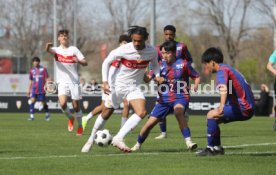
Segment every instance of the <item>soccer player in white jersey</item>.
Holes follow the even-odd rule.
[[[102,100],[101,104],[95,107],[87,116],[82,118],[82,124],[84,131],[86,127],[89,120],[94,116],[101,113],[104,106],[105,100],[105,99],[107,96],[108,95],[103,92],[102,96]],[[116,72],[118,69],[120,65],[120,61],[118,60],[114,60],[111,65],[109,71],[108,80],[108,84],[109,82],[110,86],[113,86],[115,81]],[[121,128],[127,120],[128,119],[129,107],[127,100],[124,100],[124,107],[123,109],[121,123]],[[122,35],[120,35],[118,43],[119,43],[119,46],[131,42],[131,40],[129,36],[124,34]],[[113,52],[112,50],[111,52]]]
[[[132,40],[132,42],[121,46],[108,56],[103,63],[102,68],[102,74],[103,88],[105,93],[109,93],[108,98],[106,99],[104,108],[102,113],[98,117],[95,122],[91,135],[86,143],[82,148],[81,152],[88,152],[91,148],[93,144],[96,132],[103,127],[106,120],[111,116],[113,112],[126,97],[130,104],[133,108],[134,112],[127,121],[117,134],[113,138],[112,145],[118,148],[124,152],[131,152],[131,149],[125,144],[123,139],[130,131],[136,127],[139,123],[146,115],[146,110],[145,105],[146,103],[145,98],[139,87],[139,86],[143,80],[145,71],[150,61],[152,65],[152,69],[156,76],[156,80],[160,79],[159,73],[160,71],[157,59],[157,53],[154,47],[146,44],[145,42],[148,38],[148,33],[146,28],[138,26],[131,26],[131,28],[127,31]],[[116,74],[115,87],[110,89],[110,86],[107,81],[108,77],[108,71],[111,64],[115,59],[120,59],[121,63],[118,71]]]
[[[74,117],[71,112],[67,105],[67,100],[68,96],[71,96],[72,102],[73,107],[78,124],[77,135],[81,136],[83,132],[82,123],[82,110],[80,109],[80,105],[79,100],[81,100],[81,91],[79,82],[79,78],[77,70],[77,63],[83,66],[87,66],[87,62],[82,54],[79,49],[74,46],[69,45],[69,30],[60,30],[58,33],[58,40],[61,46],[57,47],[51,47],[54,45],[51,43],[46,43],[46,49],[49,53],[53,54],[55,58],[56,74],[55,79],[58,85],[58,96],[60,105],[63,111],[68,118],[68,131],[71,132],[73,131]]]

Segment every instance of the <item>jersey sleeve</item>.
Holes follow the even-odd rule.
[[[29,80],[33,80],[32,71],[30,69],[29,74]]]
[[[157,59],[159,58],[157,58],[158,56],[157,52],[155,52],[153,57],[151,61],[152,69],[152,70],[156,77],[159,77],[160,75],[160,69],[159,64]]]
[[[83,60],[85,57],[84,56],[79,49],[75,47],[75,53],[74,53],[78,60]]]
[[[199,75],[191,65],[191,62],[186,62],[186,66],[187,72],[190,78],[191,77],[193,79],[200,77],[199,76]]]
[[[269,62],[274,63],[276,63],[276,49],[271,55],[269,58]]]
[[[219,70],[217,73],[216,77],[217,83],[217,85],[227,85],[227,84],[229,77],[226,71],[224,70]]]
[[[186,45],[184,44],[182,44],[182,51],[181,51],[184,58],[186,60],[189,62],[193,62],[192,56],[191,55]]]
[[[116,60],[120,54],[120,51],[114,50],[113,51],[112,50],[104,61],[102,65],[102,79],[103,83],[104,81],[108,81],[109,70],[110,66],[114,60]]]

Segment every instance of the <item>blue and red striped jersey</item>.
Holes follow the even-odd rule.
[[[189,62],[193,62],[193,60],[189,51],[187,47],[184,43],[178,42],[176,42],[176,58],[178,59],[180,58],[188,61]],[[160,46],[156,46],[156,49],[158,53],[158,62],[161,61],[162,61],[162,55],[160,50]]]
[[[243,114],[246,114],[248,110],[252,110],[254,107],[254,97],[250,86],[246,81],[242,74],[232,67],[226,64],[219,64],[219,69],[216,76],[217,82],[217,88],[221,85],[226,85],[228,90],[227,95],[227,104],[238,106]]]
[[[160,67],[160,76],[164,78],[165,82],[164,83],[159,85],[158,87],[159,103],[168,103],[173,102],[177,99],[183,99],[187,101],[189,101],[190,97],[189,92],[189,76],[193,79],[199,77],[199,74],[195,71],[191,65],[191,64],[192,63],[182,59],[178,59],[171,65],[167,65],[166,61],[162,61]]]
[[[37,69],[36,67],[30,69],[29,74],[29,78],[32,82],[31,93],[34,94],[45,94],[44,86],[48,77],[48,74],[47,69],[41,66],[40,65]]]

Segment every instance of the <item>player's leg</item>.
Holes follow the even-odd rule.
[[[106,101],[102,100],[100,105],[96,106],[87,116],[82,118],[82,123],[83,129],[84,131],[86,127],[89,120],[94,116],[101,113],[103,109],[104,105],[104,102]]]
[[[35,119],[34,116],[34,107],[36,100],[36,94],[31,94],[31,97],[30,102],[31,102],[29,106],[29,111],[30,117],[28,119],[29,121],[33,121]]]
[[[73,100],[72,98],[72,104],[75,114],[76,119],[78,124],[77,135],[80,136],[81,136],[83,132],[82,123],[82,111],[80,107],[80,101],[78,100]]]
[[[46,102],[46,98],[45,94],[39,94],[38,97],[38,101],[40,101],[43,106],[45,113],[45,120],[48,121],[50,120],[50,115],[47,103]]]
[[[220,145],[220,129],[219,127],[220,119],[222,116],[217,109],[213,109],[215,110],[210,110],[207,114],[207,146],[205,149],[198,152],[197,153],[198,156],[211,156],[216,155],[215,148],[216,148],[219,153],[220,147],[221,147],[221,153],[224,153],[222,147]]]
[[[94,142],[96,133],[99,129],[101,129],[112,114],[113,114],[115,106],[117,109],[118,105],[116,102],[115,105],[112,101],[112,99],[116,100],[116,93],[111,93],[113,94],[109,94],[105,101],[104,108],[103,106],[102,112],[97,118],[95,122],[89,138],[83,147],[82,146],[81,152],[85,153],[90,151]]]
[[[137,143],[131,148],[132,151],[136,151],[140,149],[143,142],[144,142],[148,135],[151,129],[159,122],[161,118],[167,116],[170,110],[170,106],[165,104],[161,104],[157,103],[152,111],[150,115],[150,117],[146,123],[142,128],[139,134],[137,139]]]
[[[128,119],[129,111],[129,103],[125,98],[123,102],[124,105],[122,113],[121,124],[121,128],[123,126]]]
[[[118,148],[122,151],[127,152],[131,152],[130,148],[127,146],[126,145],[123,140],[126,135],[138,125],[140,121],[144,118],[146,114],[146,110],[145,105],[146,103],[145,98],[143,94],[139,88],[138,88],[133,91],[127,94],[126,98],[130,103],[130,104],[133,108],[134,112],[129,118],[124,125],[114,137],[113,136],[112,144]]]
[[[122,151],[126,152],[130,152],[131,150],[130,148],[126,146],[123,140],[126,135],[138,125],[140,121],[144,118],[146,114],[146,110],[145,106],[146,102],[145,99],[136,99],[134,100],[130,100],[130,103],[134,110],[134,112],[127,121],[124,125],[119,131],[116,136],[114,136],[112,143],[113,145],[117,147]]]
[[[167,131],[166,133],[167,129],[166,126],[167,126],[166,122],[166,118],[164,118],[160,120],[159,125],[161,132],[162,133],[158,136],[154,138],[157,139],[165,139],[167,136]]]
[[[159,118],[151,116],[151,118],[150,116],[146,123],[142,128],[139,134],[137,139],[137,143],[131,148],[132,151],[136,151],[140,150],[142,145],[148,136],[151,130],[160,120]]]
[[[185,106],[187,106],[188,105],[180,104],[179,103],[174,106],[174,113],[179,125],[180,130],[184,138],[188,149],[193,151],[194,150],[197,148],[197,144],[192,142],[190,129],[188,125],[188,123],[185,117],[184,118]]]
[[[70,94],[70,90],[68,84],[64,84],[60,83],[58,85],[58,95],[59,103],[61,107],[62,112],[64,113],[69,120],[68,123],[68,130],[70,133],[73,129],[74,118],[68,106],[67,105],[67,99]]]
[[[275,103],[274,110],[274,114],[275,120],[273,126],[273,130],[276,131],[276,79],[275,77],[274,88],[274,97]]]

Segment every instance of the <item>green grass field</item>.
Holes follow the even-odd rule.
[[[52,174],[61,175],[74,175],[111,174],[118,175],[123,174],[128,175],[135,174],[140,175],[144,174],[157,175],[175,175],[179,174],[188,175],[201,175],[205,174],[216,175],[225,175],[229,174],[238,175],[273,175],[276,170],[276,132],[272,130],[272,124],[274,119],[266,117],[255,117],[248,121],[232,123],[225,125],[221,125],[222,142],[225,147],[226,155],[222,156],[206,157],[198,157],[192,152],[188,152],[177,125],[175,118],[172,116],[168,116],[168,138],[164,140],[156,140],[153,138],[159,134],[159,127],[155,127],[144,144],[141,151],[128,154],[123,153],[111,146],[104,148],[99,147],[95,145],[92,150],[87,154],[80,153],[81,148],[88,138],[90,132],[95,119],[94,117],[88,125],[87,129],[82,137],[77,137],[75,131],[72,133],[67,133],[67,120],[62,114],[52,114],[51,121],[45,122],[43,114],[37,114],[34,122],[27,121],[28,114],[11,114],[1,113],[0,118],[0,175],[48,175]],[[201,149],[206,146],[206,125],[204,116],[190,116],[190,126],[192,133],[193,141],[197,143]],[[115,115],[107,122],[106,127],[114,134],[118,131],[120,123],[120,117]],[[133,146],[136,142],[137,135],[141,127],[146,120],[145,118],[141,124],[126,137],[126,142],[129,146]]]

